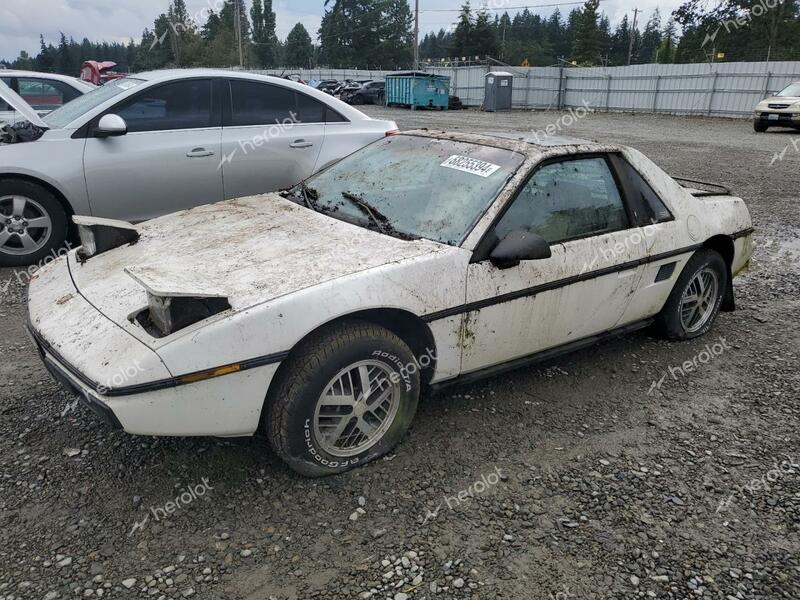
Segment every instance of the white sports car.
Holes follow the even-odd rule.
[[[310,477],[336,473],[378,458],[397,445],[410,425],[422,390],[491,375],[653,324],[671,339],[688,339],[708,332],[720,310],[733,310],[732,277],[745,267],[753,252],[751,217],[743,201],[710,183],[686,188],[633,148],[561,139],[535,144],[518,135],[412,132],[377,141],[286,192],[237,199],[191,209],[136,225],[88,217],[76,218],[84,245],[38,271],[29,288],[30,331],[50,372],[115,426],[132,434],[246,436],[264,430],[276,452],[294,469]]]

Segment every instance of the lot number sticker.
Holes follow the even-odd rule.
[[[440,165],[440,166],[457,170],[487,178],[502,167],[485,161],[463,156],[453,155]]]

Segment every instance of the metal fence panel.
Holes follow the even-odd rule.
[[[708,64],[654,64],[619,67],[578,68],[574,67],[502,67],[514,74],[513,104],[515,108],[543,109],[588,106],[597,110],[739,117],[749,116],[757,103],[765,97],[800,79],[800,62],[744,62]],[[451,77],[451,94],[459,97],[466,106],[482,106],[484,98],[484,77],[495,66],[461,67],[427,67],[427,71]],[[335,69],[290,70],[274,69],[255,72],[276,75],[295,73],[305,80],[336,79],[381,79],[393,71],[378,71]]]

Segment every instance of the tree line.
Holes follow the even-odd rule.
[[[451,28],[428,33],[420,41],[420,58],[425,61],[491,57],[512,65],[542,66],[566,63],[584,66],[746,60],[800,60],[800,0],[725,0],[710,9],[704,0],[689,0],[665,19],[657,9],[650,15],[639,14],[635,24],[627,14],[614,28],[599,8],[599,0],[589,0],[566,15],[557,7],[548,17],[525,10],[512,15],[473,8],[467,0]],[[155,19],[152,27],[144,30],[140,40],[125,44],[74,40],[62,33],[56,46],[40,37],[40,53],[30,57],[24,50],[14,61],[0,61],[6,67],[76,75],[83,60],[114,60],[122,71],[138,71],[171,67],[227,67],[241,65],[247,68],[408,68],[413,64],[413,17],[408,0],[325,0],[322,23],[314,38],[300,22],[294,26],[285,40],[278,39],[272,0],[253,0],[248,10],[245,0],[219,0],[216,10],[206,8],[192,15],[183,0],[170,0],[166,11]]]

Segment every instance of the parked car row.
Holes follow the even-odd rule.
[[[0,81],[17,93],[23,100],[29,106],[41,116],[45,115],[82,95],[94,90],[96,86],[76,78],[57,74],[12,70],[1,70],[0,75]],[[0,98],[0,122],[14,123],[24,118],[22,114],[14,108],[7,102]]]
[[[0,98],[20,112],[38,129],[38,135],[0,145],[0,266],[18,266],[36,263],[66,242],[72,216],[85,215],[139,222],[170,212],[222,200],[279,190],[293,185],[377,139],[398,131],[395,122],[372,119],[337,99],[299,83],[273,77],[227,71],[203,70],[154,71],[111,81],[41,118],[15,93],[4,85]]]
[[[313,87],[330,95],[336,97],[349,104],[355,105],[376,104],[385,104],[385,82],[377,80],[347,80],[343,81],[331,80],[322,80],[310,83]]]

